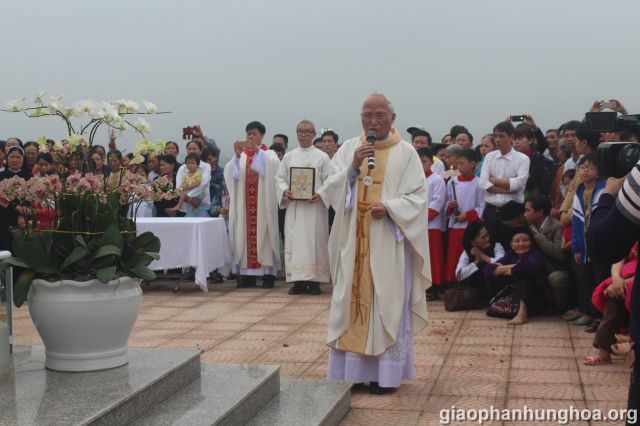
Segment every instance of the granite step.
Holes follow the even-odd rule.
[[[277,396],[280,390],[279,366],[256,365],[202,364],[200,378],[178,391],[137,420],[133,425],[140,426],[175,425],[185,426],[216,425],[244,425],[265,406]]]
[[[129,423],[200,377],[200,350],[190,349],[159,349],[129,348],[129,363],[125,366],[96,372],[68,373],[44,370],[44,348],[40,346],[16,348],[13,361],[16,370],[0,378],[0,425],[18,425],[22,426],[37,425],[120,425]]]
[[[283,426],[287,425],[296,426],[322,426],[337,425],[349,410],[351,401],[351,383],[296,379],[286,379],[281,381],[281,392],[253,418],[246,424],[250,426],[269,426],[274,425]]]

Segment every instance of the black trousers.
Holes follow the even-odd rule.
[[[492,240],[495,242],[500,242],[505,248],[509,247],[509,243],[505,225],[501,222],[501,208],[487,203],[482,217],[484,224],[488,231]]]

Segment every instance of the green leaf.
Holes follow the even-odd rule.
[[[75,238],[76,242],[81,246],[87,248],[87,245],[82,235],[77,235]]]
[[[160,239],[151,232],[148,231],[143,233],[138,236],[131,242],[131,246],[137,249],[143,248],[147,252],[160,252]]]
[[[155,273],[152,270],[145,266],[141,265],[137,265],[130,269],[130,272],[134,275],[146,281],[151,281],[155,279],[156,277]]]
[[[96,275],[97,279],[104,283],[107,283],[112,280],[116,278],[117,275],[116,266],[110,266],[110,267],[102,269],[100,269],[96,271]]]
[[[157,252],[146,252],[143,254],[145,254],[155,260],[159,260],[160,258],[160,254]]]
[[[101,239],[101,246],[108,245],[113,245],[119,248],[123,247],[122,246],[122,237],[119,229],[117,225],[111,225],[107,227]]]
[[[65,259],[60,268],[61,271],[76,262],[86,257],[88,253],[87,248],[82,246],[76,246],[69,256]]]
[[[4,259],[2,263],[0,263],[0,270],[3,270],[11,266],[15,266],[28,269],[29,267],[23,260],[17,257],[13,256],[8,258]]]
[[[14,303],[18,308],[21,307],[26,300],[33,280],[35,275],[33,271],[28,270],[21,273],[16,282],[14,290]]]
[[[43,243],[45,242],[39,233],[28,235],[24,233],[13,240],[13,251],[14,255],[24,261],[30,269],[36,272],[46,274],[52,274],[58,272],[58,266],[56,260],[50,256]]]
[[[106,256],[112,255],[119,256],[121,255],[121,249],[118,247],[114,245],[104,245],[99,248],[94,256],[94,259],[100,258]]]

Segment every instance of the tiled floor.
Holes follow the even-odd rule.
[[[415,337],[417,378],[389,395],[375,396],[363,391],[353,391],[351,410],[343,421],[343,425],[421,425],[440,424],[440,410],[491,408],[521,408],[525,405],[531,408],[586,409],[623,409],[626,405],[629,371],[620,358],[611,365],[585,368],[581,362],[584,355],[592,353],[591,334],[554,317],[535,318],[527,325],[516,327],[508,326],[504,320],[488,318],[483,311],[445,312],[442,302],[429,303],[430,326]],[[130,346],[179,348],[196,347],[203,349],[202,362],[280,364],[282,377],[322,378],[326,376],[328,349],[325,342],[331,288],[324,286],[322,296],[289,296],[284,283],[278,283],[275,289],[236,289],[233,283],[210,285],[210,293],[202,293],[192,284],[184,284],[176,295],[170,283],[158,283],[146,288],[143,306],[130,339]],[[15,343],[19,345],[41,343],[25,308],[16,311]],[[450,424],[466,424],[460,420]]]

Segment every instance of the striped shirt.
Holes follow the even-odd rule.
[[[628,175],[620,191],[616,200],[616,207],[629,221],[640,226],[640,163],[634,166],[632,170]]]

